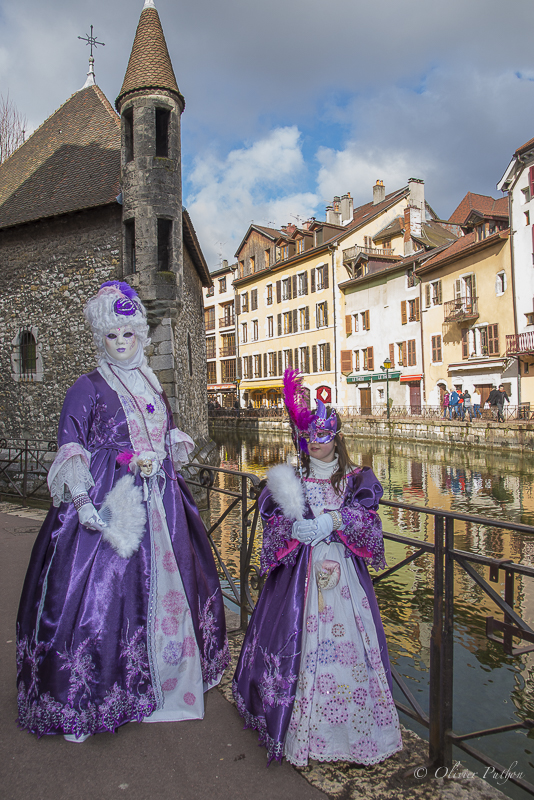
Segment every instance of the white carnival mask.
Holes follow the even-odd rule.
[[[127,325],[122,327],[111,328],[104,337],[104,344],[107,352],[111,357],[117,361],[128,361],[136,354],[139,344],[137,337],[131,326]]]

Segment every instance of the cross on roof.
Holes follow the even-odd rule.
[[[78,36],[78,39],[85,41],[88,46],[89,44],[91,49],[90,53],[91,59],[93,56],[93,46],[95,47],[99,45],[105,46],[105,43],[98,42],[96,37],[93,34],[93,25],[90,25],[90,31],[91,31],[90,35],[86,35],[85,37]]]

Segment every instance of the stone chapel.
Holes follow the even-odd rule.
[[[152,0],[145,0],[124,79],[114,109],[96,84],[91,58],[86,84],[50,116],[0,167],[0,436],[6,438],[55,439],[59,415],[66,389],[83,373],[93,370],[97,359],[82,312],[85,301],[97,291],[102,281],[124,279],[134,287],[147,308],[152,340],[148,359],[168,396],[178,426],[200,443],[208,437],[205,345],[202,288],[212,286],[209,271],[189,215],[182,205],[180,123],[185,101],[177,85],[159,16]]]

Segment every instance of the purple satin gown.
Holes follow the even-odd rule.
[[[282,760],[286,735],[292,714],[301,664],[306,586],[310,577],[311,549],[309,545],[300,544],[297,548],[285,553],[279,564],[272,567],[250,621],[233,681],[233,692],[238,708],[248,727],[258,730],[260,743],[267,748],[269,762],[273,759]],[[364,467],[348,476],[342,507],[376,510],[383,492],[382,487],[371,469]],[[345,557],[351,562],[366,596],[376,631],[381,661],[391,690],[391,672],[383,627],[372,583],[364,560],[346,548]],[[283,513],[267,487],[260,496],[260,511],[264,525],[264,538],[262,556],[263,567],[280,559],[281,534],[272,529],[272,519],[279,519]],[[305,518],[310,519],[314,516],[308,505]]]
[[[130,558],[120,558],[99,533],[80,526],[74,505],[65,503],[50,509],[34,545],[22,593],[17,622],[17,654],[19,725],[35,734],[83,734],[110,731],[129,721],[141,721],[155,712],[157,705],[147,650],[147,625],[151,570],[151,536],[148,524],[139,548]],[[215,684],[229,662],[222,596],[212,552],[197,508],[182,477],[176,475],[169,457],[162,464],[167,476],[162,494],[171,543],[187,599],[199,651],[204,686]],[[117,396],[97,370],[81,378],[68,390],[60,419],[58,445],[76,442],[91,453],[91,474],[95,483],[88,496],[98,510],[106,494],[127,471],[127,466],[117,464],[117,454],[132,450],[125,413]],[[174,427],[169,411],[168,427]]]

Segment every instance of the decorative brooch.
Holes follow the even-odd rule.
[[[155,410],[154,406],[151,402],[146,405],[146,409],[148,413],[153,414]]]

